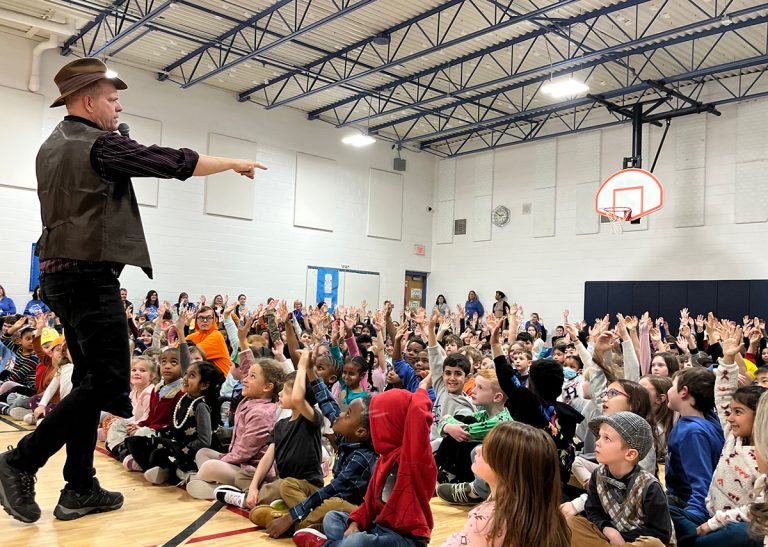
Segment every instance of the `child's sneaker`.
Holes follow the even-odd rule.
[[[19,406],[10,408],[9,414],[13,419],[21,421],[27,413],[30,413],[30,410]]]
[[[23,420],[26,424],[30,425],[34,425],[36,423],[34,415],[32,412],[27,413],[29,414],[24,415]]]
[[[290,508],[289,507],[284,500],[280,499],[276,499],[268,505],[273,509],[277,511],[287,512]]]
[[[272,521],[287,514],[286,512],[278,511],[267,505],[260,505],[251,510],[249,517],[252,523],[262,528],[266,528]]]
[[[295,544],[299,547],[320,547],[324,545],[328,539],[326,535],[312,528],[305,528],[294,533],[292,538]]]
[[[451,504],[462,505],[475,505],[483,501],[481,497],[476,495],[470,483],[469,482],[454,484],[438,484],[436,490],[438,497]]]
[[[144,472],[144,476],[147,481],[153,484],[158,485],[166,483],[170,478],[171,474],[169,469],[157,466],[151,468]]]
[[[2,402],[1,404],[0,402],[0,415],[9,415],[10,411],[10,405],[6,403]]]
[[[121,462],[124,468],[129,471],[143,471],[142,469],[130,454]]]
[[[234,486],[228,485],[220,485],[214,491],[214,495],[217,500],[222,503],[240,508],[244,507],[246,496],[244,492]]]

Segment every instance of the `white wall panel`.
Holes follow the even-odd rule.
[[[402,236],[403,176],[399,174],[371,168],[369,178],[368,215],[367,236],[377,237],[396,240],[400,240]]]
[[[736,167],[736,182],[734,208],[734,216],[736,224],[759,222],[765,222],[768,218],[768,160],[738,163]]]
[[[665,195],[667,202],[672,208],[676,227],[703,226],[705,221],[705,193],[706,189],[705,178],[706,174],[704,167],[695,169],[681,170],[676,171],[675,179]]]
[[[491,194],[484,196],[475,196],[473,202],[473,208],[472,223],[469,231],[473,241],[487,241],[491,239],[491,220],[492,198]]]
[[[298,153],[297,158],[294,215],[294,226],[328,231],[332,231],[334,227],[333,219],[336,209],[334,204],[338,194],[338,189],[335,160],[303,153]]]
[[[555,235],[555,209],[556,187],[536,189],[534,194],[533,211],[533,233],[534,237],[550,237]]]
[[[437,221],[435,237],[435,242],[438,244],[447,244],[453,242],[454,201],[450,200],[448,201],[440,201],[437,205]]]
[[[253,180],[231,171],[206,176],[205,191],[205,213],[215,215],[249,220],[253,219],[255,192]],[[210,132],[208,150],[209,155],[235,158],[256,159],[258,150],[257,144],[253,142]]]
[[[0,86],[0,105],[2,105],[2,123],[0,123],[0,149],[7,158],[2,164],[0,171],[0,185],[32,189],[37,189],[35,166],[36,156],[42,142],[48,135],[43,136],[42,132],[44,103],[45,98],[41,95],[7,87]]]

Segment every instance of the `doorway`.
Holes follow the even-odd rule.
[[[426,308],[427,277],[429,273],[423,272],[405,271],[404,296],[404,305],[406,309],[415,310],[420,307]]]

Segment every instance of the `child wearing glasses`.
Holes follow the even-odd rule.
[[[225,377],[229,373],[231,362],[224,337],[218,329],[215,318],[215,312],[213,308],[209,306],[201,306],[195,317],[195,331],[185,337],[188,341],[192,342],[204,352],[207,360],[212,363],[222,372]]]

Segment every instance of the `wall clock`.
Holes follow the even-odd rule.
[[[509,223],[511,215],[511,212],[509,208],[503,205],[500,205],[493,209],[492,214],[492,221],[494,225],[498,227],[502,227]]]

